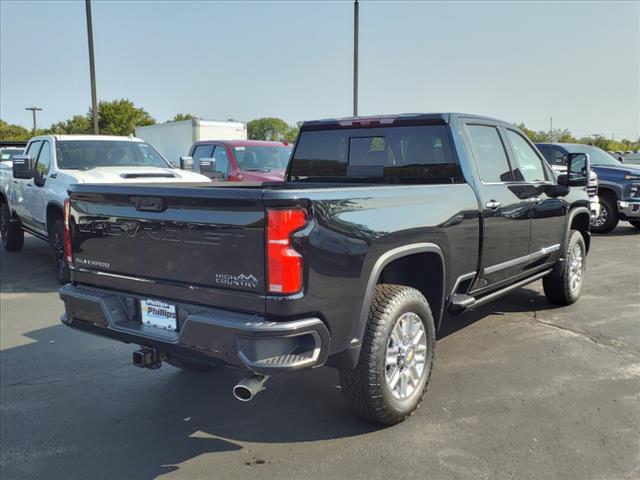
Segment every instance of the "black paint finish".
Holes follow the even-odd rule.
[[[588,197],[585,190],[573,188],[567,195],[559,197],[555,179],[537,184],[514,182],[487,185],[480,182],[462,125],[469,117],[502,127],[502,121],[444,113],[438,116],[402,116],[402,124],[441,123],[448,125],[464,182],[428,184],[389,184],[338,181],[331,183],[286,182],[273,184],[113,185],[78,185],[71,187],[71,221],[74,264],[71,280],[77,284],[198,306],[260,315],[270,321],[281,322],[313,317],[325,323],[330,337],[329,356],[350,351],[349,362],[356,358],[361,338],[362,316],[373,288],[378,280],[404,283],[424,291],[438,323],[453,293],[471,293],[478,298],[550,267],[562,256],[561,248],[527,262],[530,254],[563,242],[571,222],[587,214],[585,235],[588,235]],[[266,294],[265,221],[268,208],[294,205],[304,206],[309,212],[309,223],[295,235],[293,244],[304,258],[304,291],[291,297]],[[310,122],[308,129],[342,128],[338,121]],[[501,204],[498,209],[489,209],[484,205],[493,199]]]

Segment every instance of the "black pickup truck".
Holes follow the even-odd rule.
[[[247,402],[260,391],[271,374],[326,365],[338,368],[343,391],[357,414],[387,424],[401,422],[420,405],[433,367],[436,330],[453,316],[541,278],[550,302],[566,306],[579,298],[589,243],[590,206],[586,188],[590,161],[585,153],[569,157],[568,174],[556,175],[529,140],[513,125],[485,117],[446,113],[312,121],[303,124],[284,182],[255,184],[74,185],[66,209],[66,256],[71,268],[71,282],[59,291],[66,308],[62,321],[68,326],[141,346],[134,354],[134,365],[156,369],[163,361],[184,369],[205,370],[221,365],[244,369],[248,375],[233,390],[236,397]]]

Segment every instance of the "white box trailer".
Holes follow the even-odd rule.
[[[180,166],[179,157],[187,156],[193,143],[203,140],[247,140],[247,125],[241,122],[215,121],[194,119],[184,121],[170,122],[146,126],[136,127],[135,131],[136,137],[141,138],[152,145],[170,162],[175,166]]]

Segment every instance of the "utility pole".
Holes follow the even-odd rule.
[[[94,53],[93,38],[92,19],[91,6],[91,0],[85,0],[87,25],[88,41],[90,72],[92,103],[93,130],[96,135],[99,133],[98,120],[98,108],[97,104],[96,81]]]
[[[553,119],[554,118],[550,117],[550,127],[549,136],[551,141],[555,141],[553,134]]]
[[[359,25],[359,5],[358,0],[354,0],[354,47],[353,70],[353,117],[358,116],[358,55]]]
[[[31,107],[26,107],[25,110],[29,110],[32,111],[33,123],[33,127],[32,132],[34,136],[36,134],[37,126],[36,116],[36,112],[42,110],[42,108],[33,106]]]

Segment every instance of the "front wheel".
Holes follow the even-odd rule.
[[[24,242],[24,233],[17,222],[13,221],[10,210],[6,202],[2,202],[0,206],[0,235],[2,244],[5,250],[10,251],[18,251],[22,249]]]
[[[597,233],[607,233],[613,230],[617,225],[619,220],[618,217],[616,199],[610,195],[603,194],[600,198],[600,214],[591,220],[591,231]]]
[[[635,227],[635,228],[640,229],[640,220],[632,220],[634,221],[630,221],[630,224]]]
[[[67,284],[70,280],[70,271],[69,266],[66,260],[64,241],[65,228],[63,220],[59,219],[53,225],[50,232],[50,242],[53,252],[54,261],[56,270],[56,276],[60,284]]]
[[[345,395],[355,413],[362,417],[384,424],[396,424],[410,416],[421,404],[433,368],[435,347],[435,325],[428,302],[420,292],[412,288],[398,285],[383,284],[377,285],[371,305],[358,363],[354,370],[340,370],[340,382]]]
[[[561,271],[556,267],[553,272],[543,278],[543,286],[545,295],[551,303],[564,306],[572,304],[578,300],[582,290],[584,277],[586,254],[586,247],[583,236],[579,231],[571,230],[565,255],[565,261]]]

